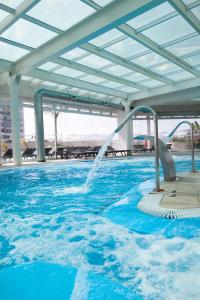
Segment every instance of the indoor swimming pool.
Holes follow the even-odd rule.
[[[0,300],[69,300],[135,300],[139,299],[158,300],[199,299],[200,283],[199,277],[200,271],[200,218],[180,219],[170,220],[151,216],[143,213],[137,209],[137,204],[141,197],[153,189],[155,184],[154,158],[141,158],[111,159],[102,161],[101,166],[93,179],[89,192],[83,193],[81,189],[92,166],[92,161],[71,161],[60,163],[51,163],[13,168],[6,168],[0,171]],[[177,172],[191,171],[191,157],[178,155],[175,159]],[[200,170],[200,158],[196,163],[197,170]]]

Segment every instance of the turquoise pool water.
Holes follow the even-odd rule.
[[[185,300],[192,299],[199,299],[200,283],[200,218],[176,220],[167,220],[150,216],[138,211],[137,204],[142,195],[151,190],[154,185],[154,171],[152,158],[109,160],[103,161],[94,181],[91,191],[86,194],[79,193],[79,188],[83,185],[93,162],[70,162],[1,170],[0,179],[0,300],[68,300],[79,300],[166,299]],[[178,171],[190,171],[190,157],[175,157]],[[196,167],[200,169],[200,160]]]

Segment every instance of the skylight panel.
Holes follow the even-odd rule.
[[[192,33],[195,32],[193,28],[189,23],[184,20],[184,18],[178,15],[179,16],[177,16],[159,24],[151,28],[144,31],[142,33],[155,42],[161,45],[165,43],[169,42]]]
[[[122,66],[118,65],[112,65],[114,66],[104,69],[104,72],[106,72],[113,75],[119,76],[124,74],[132,72],[131,71],[131,70]]]
[[[168,62],[170,63],[165,63],[155,67],[151,68],[151,70],[157,73],[162,75],[167,73],[176,71],[183,70],[175,64]]]
[[[20,48],[6,43],[0,42],[0,58],[3,59],[13,61],[15,61],[19,59],[28,53],[30,52],[28,51]]]
[[[184,4],[188,5],[193,3],[197,0],[181,0],[185,3]]]
[[[90,43],[95,45],[96,46],[101,47],[109,42],[111,42],[116,39],[121,37],[125,35],[120,32],[120,31],[116,29],[113,29],[101,35],[96,38],[91,40]]]
[[[90,55],[85,57],[77,61],[79,63],[85,65],[89,67],[96,68],[98,69],[106,66],[111,64],[111,62],[105,59],[93,54]]]
[[[133,75],[125,76],[124,78],[131,81],[136,82],[141,81],[147,79],[149,79],[149,77],[144,75],[140,73],[134,73]]]
[[[194,75],[186,71],[181,72],[176,74],[169,75],[167,76],[168,78],[173,80],[175,81],[179,81],[188,79],[196,77]]]
[[[173,7],[168,3],[167,2],[157,6],[150,10],[138,16],[127,22],[127,24],[136,29],[140,28],[146,25],[163,17],[170,13],[174,12],[175,11]]]
[[[0,3],[10,7],[14,9],[16,9],[18,5],[19,6],[24,0],[1,0]]]
[[[72,50],[67,52],[60,57],[70,60],[78,58],[83,55],[88,53],[88,54],[90,53],[80,48],[75,48]]]
[[[100,6],[103,7],[107,5],[112,2],[114,1],[112,0],[93,0],[93,2],[94,2]]]
[[[191,65],[194,66],[200,64],[200,53],[196,55],[194,55],[183,60],[185,61]]]
[[[0,10],[0,22],[4,20],[4,19],[10,14],[2,10]]]
[[[129,57],[142,52],[148,50],[146,47],[130,38],[127,38],[123,40],[110,46],[106,48],[106,50],[119,56],[125,58]]]
[[[120,87],[120,91],[125,91],[123,92],[131,93],[138,92],[138,89],[128,86],[126,86],[121,88]]]
[[[57,35],[57,34],[40,26],[34,24],[28,21],[21,19],[20,19],[16,22],[3,33],[2,36],[3,37],[23,44],[35,48],[43,44],[49,40]]]
[[[87,76],[83,77],[80,79],[86,81],[97,84],[103,81],[104,79],[101,78],[93,75],[89,75]]]
[[[141,56],[135,59],[131,60],[132,62],[141,66],[145,68],[161,63],[167,61],[166,59],[156,53],[152,52],[153,53],[150,53],[146,55]]]
[[[164,83],[157,80],[150,80],[145,82],[142,84],[148,87],[151,88],[152,88],[164,85]]]
[[[118,84],[120,83],[109,81],[106,82],[101,84],[101,85],[112,88],[117,88],[121,86],[122,88],[122,85]]]
[[[183,41],[172,45],[166,48],[168,50],[177,56],[181,56],[187,54],[200,50],[200,37],[199,35],[192,38],[188,39],[187,39]]]
[[[191,10],[194,15],[199,19],[200,19],[200,5]]]
[[[53,72],[55,73],[66,76],[71,77],[75,77],[86,74],[80,71],[76,70],[66,67],[63,67]]]
[[[40,69],[47,71],[49,71],[56,67],[60,66],[59,65],[51,62],[48,62],[38,67]]]
[[[39,20],[49,24],[62,30],[66,30],[84,19],[96,11],[95,9],[90,6],[79,0],[52,0],[42,0],[28,12],[28,16],[29,15]]]

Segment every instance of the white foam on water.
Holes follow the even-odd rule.
[[[73,186],[71,187],[67,187],[59,189],[56,189],[53,194],[55,195],[59,195],[74,194],[82,194],[87,192],[84,186]]]
[[[79,268],[77,273],[76,276],[73,290],[71,295],[70,300],[88,300],[89,285],[88,282],[88,271],[84,269]]]
[[[200,237],[196,237],[189,239],[178,237],[167,239],[160,234],[146,235],[131,232],[122,226],[113,223],[109,220],[101,216],[87,215],[82,219],[81,215],[75,219],[73,215],[66,212],[49,216],[44,214],[30,215],[23,219],[18,215],[14,215],[3,213],[0,218],[0,234],[5,235],[13,247],[1,261],[1,265],[18,264],[22,264],[28,261],[30,262],[41,261],[49,263],[55,263],[63,265],[70,265],[93,272],[97,272],[107,276],[132,290],[137,287],[144,299],[175,300],[190,299],[199,300],[200,282],[199,278],[200,268]],[[96,253],[100,258],[100,262],[96,263],[90,259],[91,253]],[[80,293],[87,294],[87,291],[80,286]],[[87,277],[86,273],[80,271],[79,276]],[[61,223],[57,221],[59,217],[65,218]]]

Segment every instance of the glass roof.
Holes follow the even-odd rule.
[[[81,77],[81,81],[82,80],[94,83],[95,84],[97,84],[103,81],[103,79],[99,77],[93,75],[89,75],[87,76]]]
[[[67,77],[74,77],[72,78],[82,75],[83,75],[86,73],[76,70],[66,67],[63,67],[53,72],[61,75],[69,76]]]
[[[93,54],[90,55],[85,57],[77,61],[79,63],[96,69],[97,67],[97,69],[107,66],[111,64],[111,62],[103,58]]]
[[[96,38],[91,40],[90,43],[96,46],[101,47],[106,44],[112,42],[110,41],[116,40],[116,39],[124,36],[125,38],[126,36],[122,34],[119,30],[115,29],[113,29],[101,35]]]
[[[191,10],[194,15],[199,19],[200,19],[200,6],[197,7]]]
[[[100,6],[103,7],[108,4],[112,2],[114,0],[93,0],[93,2],[94,2]]]
[[[18,20],[2,34],[2,37],[6,38],[10,40],[15,41],[34,48],[38,47],[57,35],[56,33],[34,24],[28,21],[21,19]]]
[[[184,80],[195,77],[194,75],[186,71],[184,71],[176,74],[168,75],[167,77],[175,81],[179,81]]]
[[[104,49],[112,53],[122,57],[125,58],[127,58],[136,54],[143,52],[143,51],[148,50],[148,48],[130,38],[127,38],[123,40],[110,46]]]
[[[94,9],[83,2],[79,0],[58,0],[54,1],[50,0],[41,0],[38,4],[33,7],[27,14],[39,20],[49,24],[58,28],[62,30],[65,30],[71,27],[96,11]]]
[[[80,48],[74,48],[74,49],[70,51],[65,53],[66,54],[61,55],[62,58],[65,58],[69,60],[73,60],[80,57],[81,56],[87,54],[89,55],[90,53]]]
[[[180,56],[194,52],[198,50],[200,50],[200,35],[193,37],[189,39],[187,39],[183,41],[172,45],[166,48],[168,50],[177,56]]]
[[[174,8],[168,3],[166,2],[154,8],[135,18],[127,22],[127,24],[136,29],[140,28],[162,17],[166,16],[166,15],[175,11]]]
[[[173,71],[177,71],[182,70],[182,69],[173,63],[166,63],[162,64],[159,64],[161,65],[152,68],[150,69],[160,74],[165,74]]]
[[[177,17],[172,18],[153,27],[144,31],[143,34],[145,35],[152,40],[160,45],[171,41],[176,39],[194,32],[193,28],[190,24],[186,22],[184,18],[180,16],[175,16]]]
[[[26,54],[30,52],[28,51],[3,42],[0,42],[0,58],[3,59],[13,61],[15,61],[19,59]]]
[[[131,60],[132,62],[141,66],[145,68],[155,65],[160,63],[167,62],[167,60],[161,56],[154,52],[152,52],[146,55],[141,56],[135,59]]]
[[[137,40],[125,34],[126,30],[120,31],[120,26],[112,29],[112,21],[108,31],[89,40],[90,27],[80,36],[75,34],[74,39],[67,52],[63,42],[63,47],[48,55],[48,47],[54,50],[54,41],[58,41],[56,48],[59,44],[59,37],[65,30],[78,28],[86,24],[85,20],[95,13],[101,13],[101,7],[106,10],[105,6],[117,0],[48,0],[34,1],[30,1],[30,9],[25,11],[5,28],[3,20],[8,16],[15,18],[15,10],[23,1],[28,4],[28,0],[0,0],[1,7],[0,12],[0,28],[2,33],[0,37],[0,59],[18,63],[19,58],[23,63],[24,56],[31,57],[36,52],[34,59],[41,55],[37,48],[45,49],[45,56],[31,68],[44,75],[44,79],[31,78],[31,73],[22,73],[24,79],[28,78],[32,87],[42,83],[56,89],[73,91],[78,94],[83,93],[94,98],[105,97],[103,87],[107,87],[106,92],[110,91],[106,97],[116,99],[116,92],[120,99],[124,93],[135,93],[143,89],[142,84],[150,89],[184,80],[194,78],[200,68],[200,36],[192,22],[187,22],[175,8],[167,1],[152,8],[129,20],[127,24],[143,35],[147,37],[155,43],[159,50],[151,51],[151,44],[141,39],[139,33]],[[182,0],[196,17],[200,20],[200,6],[197,0]],[[80,90],[77,79],[77,87],[72,88],[65,85],[64,76],[82,80]],[[65,66],[66,61],[60,59],[59,64],[54,63],[58,57],[78,63],[80,70]],[[119,82],[112,81],[113,77],[108,81],[98,75],[99,70],[119,78]],[[60,84],[49,81],[48,72],[61,75]],[[130,82],[126,82],[121,79],[140,84],[138,89],[130,86]],[[95,85],[99,85],[103,92],[93,92]],[[83,47],[88,45],[84,39],[84,33],[93,47]],[[102,32],[106,29],[104,21],[101,16]],[[169,53],[168,60],[162,48],[165,48]],[[88,91],[81,88],[85,80]],[[136,68],[129,69],[128,67],[132,62]],[[89,67],[86,73],[84,66]],[[91,24],[92,29],[96,25]],[[185,63],[190,64],[186,68]],[[85,52],[84,48],[90,50]],[[69,41],[66,36],[66,43]],[[46,73],[40,70],[48,71]],[[113,96],[113,90],[116,90]],[[6,65],[2,63],[2,67]]]
[[[132,72],[131,71],[131,70],[122,66],[118,65],[112,65],[114,66],[104,69],[104,72],[106,72],[113,75],[119,76],[124,74]]]
[[[0,9],[0,22],[6,17],[9,15],[8,13]]]
[[[24,0],[1,0],[0,3],[10,7],[14,9],[16,9],[18,5],[19,6],[23,1]]]
[[[193,66],[198,65],[200,62],[200,51],[199,54],[197,54],[193,56],[189,57],[183,60],[186,61],[188,63]]]

